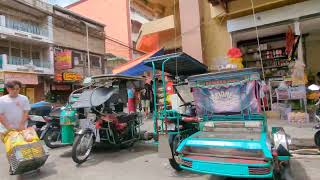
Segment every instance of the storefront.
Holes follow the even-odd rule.
[[[46,97],[50,102],[59,104],[61,105],[67,103],[69,96],[73,91],[82,87],[82,82],[83,78],[81,74],[74,72],[69,71],[66,71],[62,72],[56,72],[54,79],[50,84],[50,90]]]
[[[35,73],[14,72],[13,72],[3,72],[3,82],[5,83],[9,81],[15,80],[20,81],[23,85],[20,94],[27,96],[29,99],[30,103],[34,103],[40,100],[41,98],[41,94],[43,94],[43,84],[41,83],[39,83],[39,79],[37,74]],[[4,95],[6,93],[4,89],[3,91]]]
[[[255,14],[256,21],[253,21],[254,17],[253,15],[233,19],[228,21],[228,31],[231,33],[233,46],[240,48],[243,54],[243,65],[246,67],[257,67],[261,69],[262,78],[265,79],[269,90],[268,97],[268,109],[274,111],[280,111],[281,118],[291,121],[298,118],[300,122],[306,122],[309,120],[308,113],[310,114],[310,104],[307,103],[307,87],[318,79],[317,74],[320,70],[318,58],[320,54],[319,36],[320,34],[320,19],[318,15],[320,12],[319,8],[320,2],[312,1],[314,2],[304,2],[297,6],[287,6]],[[291,14],[287,12],[297,12]]]

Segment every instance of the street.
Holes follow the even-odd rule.
[[[87,162],[81,165],[77,165],[72,161],[71,154],[71,146],[54,149],[49,149],[50,156],[46,163],[38,173],[33,173],[21,176],[10,176],[8,172],[8,164],[6,159],[4,147],[2,143],[0,145],[0,167],[1,180],[47,180],[68,179],[87,180],[94,177],[95,180],[100,180],[111,179],[115,180],[130,179],[135,180],[142,179],[147,179],[162,180],[166,179],[173,180],[185,179],[200,180],[224,180],[225,178],[207,175],[195,174],[188,172],[175,172],[171,167],[167,159],[160,158],[157,153],[157,146],[149,143],[140,142],[135,144],[132,148],[126,149],[114,149],[101,145],[97,146],[94,150],[92,155]],[[318,180],[320,176],[320,172],[318,168],[320,161],[320,156],[314,156],[296,155],[291,162],[291,170],[288,174],[287,180]],[[151,120],[145,120],[141,129],[151,131],[153,126],[153,125]]]
[[[225,178],[204,175],[194,174],[187,172],[176,173],[170,166],[167,160],[159,158],[157,154],[157,148],[153,145],[138,143],[133,148],[122,150],[114,149],[112,150],[105,147],[99,147],[95,149],[93,154],[88,161],[83,164],[78,166],[72,161],[71,154],[71,147],[66,147],[50,150],[50,157],[40,172],[21,176],[10,176],[8,172],[8,166],[3,145],[0,146],[0,174],[2,175],[1,180],[38,180],[36,179],[47,180],[67,179],[87,180],[91,178],[97,180],[114,179],[112,180],[133,179],[131,180],[140,179],[173,179],[214,180],[221,180]],[[291,175],[293,180],[318,180],[320,176],[320,173],[318,168],[320,163],[320,157],[312,156],[305,156],[294,158],[291,163],[292,171]]]

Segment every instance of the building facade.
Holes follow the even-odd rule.
[[[106,50],[105,51],[121,59],[129,60],[132,59],[132,48],[131,29],[129,7],[129,1],[123,1],[125,0],[118,1],[114,1],[96,0],[92,1],[86,0],[81,0],[66,7],[66,8],[85,17],[89,18],[102,23],[106,25],[105,30],[106,37],[105,46]]]
[[[81,83],[84,78],[89,76],[98,75],[105,73],[105,66],[106,62],[105,55],[105,42],[104,25],[63,8],[57,6],[53,6],[53,35],[54,51],[55,71],[55,75],[50,85],[50,96],[57,101],[63,103],[71,92],[81,86]]]
[[[4,92],[4,83],[11,80],[18,80],[23,83],[22,94],[28,96],[31,102],[35,102],[44,99],[44,93],[48,87],[47,85],[54,73],[53,50],[53,42],[52,19],[50,15],[53,7],[41,1],[31,0],[26,1],[20,0],[0,1],[0,90],[2,95]]]

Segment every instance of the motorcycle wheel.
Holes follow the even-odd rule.
[[[177,148],[179,144],[181,139],[180,140],[180,135],[175,134],[171,134],[170,136],[169,134],[169,142],[171,150],[172,156],[173,157],[169,159],[169,162],[172,168],[179,172],[183,170],[177,162],[175,158],[175,151]]]
[[[46,143],[46,146],[52,149],[57,148],[61,146],[61,138],[59,138],[60,132],[61,134],[60,130],[55,130],[51,129],[49,130],[48,130],[44,137],[44,140],[43,138],[45,145]]]
[[[84,163],[88,158],[90,156],[94,141],[93,137],[93,133],[89,132],[85,132],[87,133],[81,134],[76,136],[72,149],[72,158],[75,163],[80,164]]]
[[[314,141],[317,147],[320,148],[320,130],[316,132],[314,136]]]

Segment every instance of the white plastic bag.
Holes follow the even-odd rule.
[[[7,130],[0,122],[0,134],[3,134],[7,132]]]

